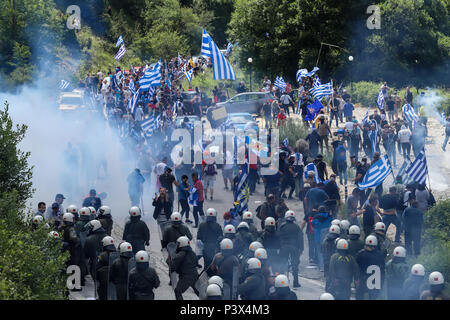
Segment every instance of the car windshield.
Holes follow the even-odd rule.
[[[182,96],[184,100],[189,100],[193,99],[193,98],[195,94],[194,92],[190,93],[182,93]]]
[[[254,121],[253,117],[249,114],[248,115],[244,114],[241,114],[237,115],[229,115],[229,117],[233,122],[234,123],[243,123],[254,122]]]
[[[61,99],[61,104],[68,105],[82,105],[83,103],[83,102],[81,97],[72,97],[66,96]]]

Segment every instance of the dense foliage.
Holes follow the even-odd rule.
[[[117,64],[113,58],[118,49],[113,46],[120,34],[124,37],[127,52],[119,64],[128,69],[131,64],[136,65],[176,56],[178,52],[184,56],[200,54],[201,28],[207,29],[220,48],[225,48],[229,41],[237,44],[234,57],[244,69],[249,69],[248,57],[253,57],[253,72],[260,77],[267,75],[273,79],[277,74],[295,83],[295,73],[299,67],[311,69],[318,62],[321,77],[325,82],[332,78],[347,81],[387,81],[398,86],[411,84],[423,87],[427,85],[449,86],[450,79],[450,0],[364,0],[360,1],[346,0],[142,0],[10,0],[0,2],[0,59],[5,62],[0,65],[0,74],[2,89],[11,89],[19,84],[31,81],[38,71],[77,69],[81,65],[80,77],[99,68],[106,69]],[[74,4],[81,8],[81,31],[70,30],[65,26],[68,16],[65,9]],[[372,4],[379,5],[381,16],[381,29],[368,29],[366,23],[370,16],[365,10]],[[321,46],[322,42],[339,47]],[[354,57],[353,63],[348,60],[349,54]]]
[[[422,263],[428,271],[440,271],[448,281],[450,274],[450,200],[444,200],[438,202],[435,206],[426,212],[424,224],[423,247],[421,255],[419,257],[419,263]]]
[[[25,153],[19,150],[17,146],[25,136],[26,126],[14,125],[8,113],[8,104],[5,104],[5,108],[0,111],[0,243],[0,300],[15,299],[25,300],[30,299],[64,299],[66,277],[65,272],[65,263],[68,254],[61,254],[62,242],[48,236],[49,230],[43,224],[33,232],[31,226],[31,214],[26,211],[26,200],[32,195],[31,170],[28,166],[29,153]]]

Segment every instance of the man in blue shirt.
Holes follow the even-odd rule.
[[[344,117],[346,117],[346,118],[348,122],[352,121],[353,112],[354,108],[354,106],[351,102],[351,98],[349,97],[347,102],[344,105],[343,109]]]
[[[317,188],[312,188],[306,193],[305,200],[305,204],[306,212],[311,213],[312,209],[324,205],[325,201],[329,198],[327,194],[323,189],[324,188],[324,184],[320,181]]]

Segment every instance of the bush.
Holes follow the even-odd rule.
[[[64,271],[68,253],[61,254],[62,242],[47,236],[50,230],[41,225],[37,230],[32,231],[30,222],[32,214],[25,207],[27,199],[31,197],[33,191],[31,182],[32,172],[28,165],[28,158],[30,154],[22,152],[17,147],[25,136],[27,127],[23,125],[15,125],[9,115],[7,102],[4,109],[0,111],[0,163],[0,296],[0,300],[17,299],[25,300],[32,299],[46,300],[53,299],[64,299],[66,281],[67,277]]]
[[[290,146],[294,146],[296,142],[300,139],[305,139],[309,132],[309,130],[303,123],[300,119],[292,118],[287,118],[287,120],[283,126],[279,128],[280,145],[284,139],[288,138]]]
[[[377,102],[376,102],[379,91],[382,84],[373,82],[362,81],[360,82],[356,82],[351,85],[346,87],[347,92],[351,95],[353,103],[357,103],[361,104],[366,107],[371,106],[377,106]]]
[[[424,265],[427,271],[440,271],[449,285],[450,281],[450,200],[444,200],[438,202],[434,207],[427,211],[425,215],[423,241],[423,248],[421,254],[418,258],[418,262]],[[448,284],[447,289],[449,289]]]

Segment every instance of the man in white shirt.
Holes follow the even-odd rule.
[[[292,102],[293,105],[294,103],[291,97],[285,92],[284,92],[282,96],[280,98],[281,103],[283,108],[288,115],[289,117],[290,115],[289,110],[289,106]]]
[[[398,133],[398,137],[401,145],[403,156],[405,158],[407,157],[409,160],[411,146],[410,142],[412,133],[411,132],[405,125],[402,125],[401,129]]]

